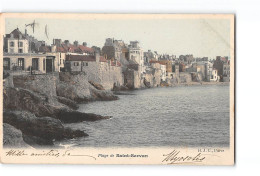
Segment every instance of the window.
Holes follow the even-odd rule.
[[[19,47],[23,47],[23,42],[19,42]]]
[[[74,66],[79,66],[79,63],[78,62],[74,62]]]
[[[23,49],[19,49],[19,53],[23,53]]]
[[[18,58],[18,65],[23,71],[24,69],[24,58]]]
[[[14,42],[12,40],[10,43],[10,47],[14,47]]]
[[[88,66],[88,63],[86,61],[85,66]]]

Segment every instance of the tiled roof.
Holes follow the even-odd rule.
[[[227,58],[223,57],[221,57],[221,59],[223,62],[227,62]]]
[[[153,63],[158,63],[162,65],[166,65],[166,63],[162,61],[151,60],[148,62]]]
[[[66,52],[81,53],[94,53],[94,49],[81,45],[75,46],[77,45],[73,45],[71,44],[67,45],[63,43],[62,43],[60,48],[58,49],[62,51],[62,52]],[[61,49],[62,48],[64,49]]]
[[[56,50],[58,52],[66,52],[66,50],[62,47],[57,47]]]
[[[92,48],[87,47],[87,46],[80,45],[78,46],[81,51],[84,52],[94,53],[94,49]]]
[[[104,58],[106,57],[100,56],[100,62],[106,62],[108,61]]]
[[[94,61],[92,62],[96,61],[96,60],[95,56],[83,55],[66,55],[66,61]]]

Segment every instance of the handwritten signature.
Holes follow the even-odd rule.
[[[165,157],[162,161],[162,162],[166,162],[168,164],[186,164],[199,163],[205,160],[206,158],[203,154],[199,153],[195,155],[191,156],[193,155],[188,155],[184,154],[184,156],[180,151],[176,150],[173,150],[173,151],[167,154],[163,154],[164,158]]]
[[[55,158],[62,157],[77,157],[75,156],[82,157],[89,157],[94,159],[95,160],[97,159],[93,156],[84,154],[73,154],[73,151],[69,150],[61,151],[52,149],[50,150],[44,151],[46,150],[34,152],[28,152],[24,150],[16,150],[12,149],[6,152],[6,156],[14,156],[18,157],[25,156],[38,157],[36,156],[45,157],[57,157]]]

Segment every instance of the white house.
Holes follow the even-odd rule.
[[[160,64],[161,70],[161,81],[165,81],[166,79],[166,65],[162,64]]]
[[[211,73],[210,81],[213,82],[219,82],[220,78],[218,75],[218,73],[217,69],[213,69]]]
[[[15,28],[11,33],[6,35],[4,41],[5,49],[4,47],[4,52],[7,53],[28,53],[29,51],[29,41],[27,37],[23,34],[22,34],[18,28]]]
[[[37,74],[41,74],[45,73],[54,72],[58,70],[55,60],[55,57],[51,55],[46,54],[28,53],[13,54],[11,53],[5,53],[3,57],[3,60],[4,70],[11,73],[12,74],[31,74],[29,73]]]
[[[130,41],[129,50],[129,59],[134,61],[137,62],[140,68],[140,72],[143,73],[145,72],[144,59],[144,54],[142,49],[139,45],[139,42],[137,41]]]

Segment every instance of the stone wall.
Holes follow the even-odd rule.
[[[223,78],[223,82],[230,82],[230,77],[224,76]]]
[[[14,87],[19,87],[21,88],[30,90],[35,92],[38,93],[46,95],[50,97],[53,97],[57,95],[56,92],[56,87],[59,81],[58,73],[54,73],[52,74],[34,75],[25,75],[13,76],[13,83]]]
[[[111,66],[109,63],[105,62],[88,62],[88,66],[84,66],[83,65],[82,70],[85,74],[86,78],[90,81],[92,81],[101,84],[106,90],[110,90],[113,88],[114,84],[119,85],[123,85],[123,77],[122,68],[117,66]]]
[[[186,72],[180,72],[180,83],[190,83],[192,80],[191,74]]]
[[[142,74],[138,73],[140,72],[133,69],[127,69],[124,73],[124,77],[125,81],[124,79],[125,83],[124,81],[125,86],[126,86],[130,89],[135,89],[140,88],[144,86],[142,83],[143,78],[142,80],[141,75]]]

